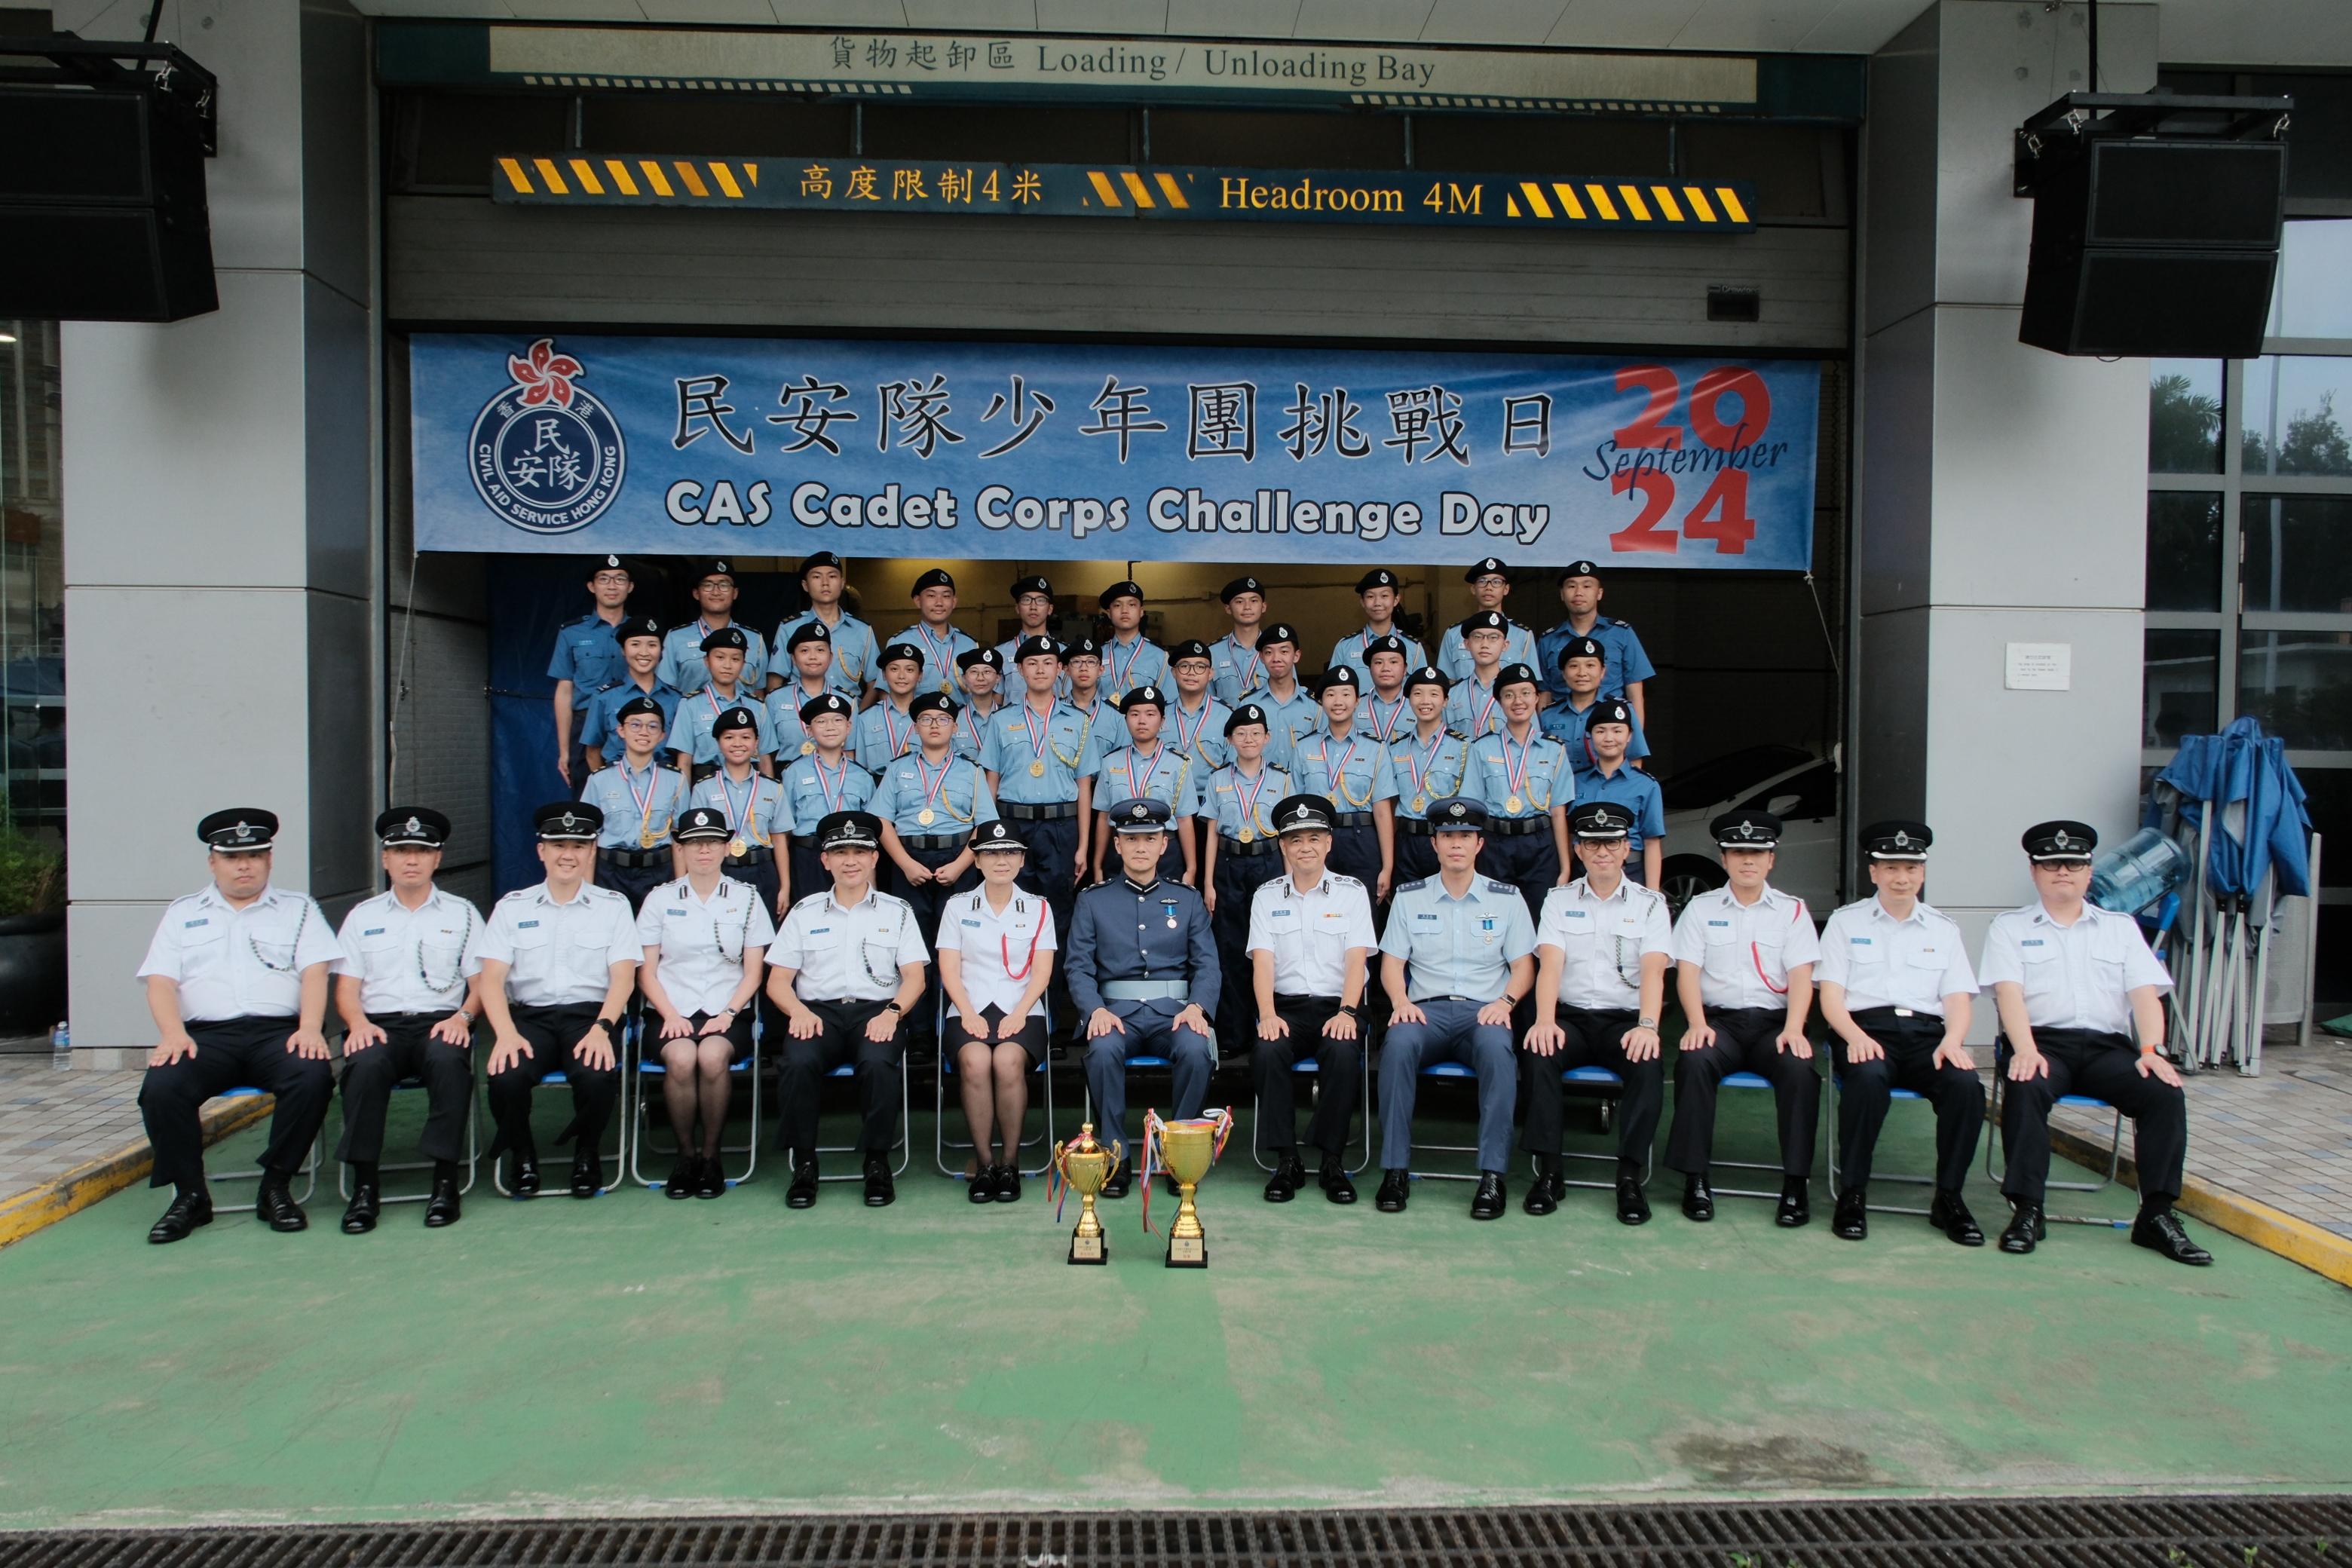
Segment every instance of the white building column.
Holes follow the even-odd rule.
[[[2032,822],[2060,816],[2088,821],[2110,844],[2131,831],[2138,786],[2146,485],[2147,362],[2064,358],[2017,342],[2033,204],[2012,196],[2011,133],[2025,117],[2067,91],[2087,89],[2084,8],[1997,0],[1938,0],[1872,59],[1865,147],[1860,482],[1854,528],[1861,624],[1856,657],[1855,804],[1861,821],[1916,814],[1936,831],[1927,897],[1959,921],[1975,954],[1990,916],[2032,896],[2018,836]],[[2145,92],[2156,79],[2157,7],[2102,5],[2100,88]],[[2015,643],[2063,645],[2071,666],[2068,690],[2010,689],[2008,648]],[[1978,1036],[1989,1039],[1990,1008],[1979,1008]]]
[[[376,883],[368,832],[377,803],[376,528],[373,109],[365,22],[345,5],[288,0],[166,0],[159,32],[220,78],[220,156],[206,163],[220,310],[165,326],[77,322],[64,329],[62,366],[68,787],[70,1020],[79,1065],[131,1066],[155,1037],[133,973],[165,902],[204,886],[206,872],[194,822],[215,807],[253,804],[280,815],[274,880],[341,907]],[[93,39],[138,38],[147,6],[121,0],[72,0],[55,8],[56,25]]]

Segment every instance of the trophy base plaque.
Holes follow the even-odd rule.
[[[1202,1236],[1191,1237],[1171,1237],[1165,1267],[1203,1268],[1208,1266],[1205,1250],[1205,1237]]]
[[[1093,1237],[1072,1237],[1067,1262],[1072,1265],[1106,1265],[1108,1253],[1107,1237],[1099,1235]]]

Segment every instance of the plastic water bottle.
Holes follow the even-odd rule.
[[[71,1067],[72,1057],[68,1024],[61,1019],[52,1027],[51,1037],[53,1055],[53,1066],[58,1068],[68,1068]]]
[[[2095,865],[2090,897],[2096,906],[2114,912],[2132,914],[2151,906],[2187,879],[2191,859],[2176,843],[2153,827],[2143,827],[2122,844],[2100,856]]]

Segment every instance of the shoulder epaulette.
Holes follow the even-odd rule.
[[[525,898],[536,891],[536,888],[524,888],[512,890],[502,896],[499,901],[501,903]]]
[[[823,891],[810,893],[794,901],[793,908],[797,909],[824,899],[830,895],[830,889]]]
[[[1488,890],[1498,892],[1518,892],[1517,888],[1513,883],[1490,878],[1486,880]]]
[[[1399,894],[1422,889],[1427,885],[1427,879],[1423,879],[1407,882],[1395,889],[1395,893]]]
[[[1365,885],[1361,880],[1348,874],[1327,870],[1327,874],[1335,884],[1362,889]]]

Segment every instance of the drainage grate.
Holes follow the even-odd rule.
[[[1054,1513],[970,1516],[855,1516],[345,1527],[299,1527],[0,1534],[0,1568],[652,1568],[917,1564],[929,1568],[2344,1568],[2352,1563],[2352,1497],[2207,1497],[1682,1504],[1430,1510],[1210,1513]]]

